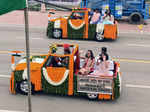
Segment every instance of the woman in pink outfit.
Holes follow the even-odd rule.
[[[93,16],[92,16],[90,24],[97,24],[97,23],[99,20],[101,15],[100,14],[97,8],[94,12]]]
[[[80,57],[84,59],[84,63],[83,68],[80,69],[79,74],[88,74],[93,71],[94,66],[95,62],[94,56],[92,50],[88,50],[85,56],[86,57]]]

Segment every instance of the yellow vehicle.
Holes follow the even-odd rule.
[[[31,72],[30,71],[31,77],[32,93],[41,91],[45,93],[51,94],[55,94],[73,96],[86,96],[90,99],[97,99],[97,98],[101,100],[106,99],[113,100],[119,97],[121,88],[121,78],[120,69],[119,63],[115,62],[114,63],[114,67],[115,67],[113,76],[108,76],[94,77],[87,74],[86,76],[80,75],[78,73],[80,67],[79,46],[77,45],[72,45],[74,44],[69,45],[70,53],[71,54],[65,54],[63,53],[64,49],[64,44],[57,44],[50,47],[50,51],[45,55],[40,55],[32,56],[30,60]],[[22,58],[18,63],[14,64],[14,62],[15,56],[17,56],[19,52],[14,51],[15,55],[13,54],[12,57],[12,71],[10,81],[10,92],[13,94],[19,93],[26,94],[28,93],[27,74],[26,58]]]
[[[47,36],[50,38],[55,38],[59,39],[61,38],[66,39],[64,38],[73,39],[87,39],[92,40],[103,41],[105,39],[110,39],[115,40],[118,36],[117,23],[116,23],[112,25],[107,24],[102,27],[104,27],[104,31],[102,34],[99,30],[101,26],[98,24],[90,24],[89,19],[89,9],[85,8],[79,8],[77,9],[73,9],[71,15],[68,17],[62,17],[54,19],[49,19],[48,23],[47,32]]]

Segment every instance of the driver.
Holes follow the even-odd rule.
[[[60,59],[58,57],[54,56],[50,56],[48,59],[47,64],[47,66],[54,67],[59,67],[60,65]],[[53,43],[50,47],[50,53],[52,54],[56,53],[57,49],[57,46],[54,44]]]

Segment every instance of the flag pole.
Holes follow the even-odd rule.
[[[27,69],[28,83],[28,112],[32,112],[31,103],[31,85],[30,81],[31,83],[30,74],[30,53],[29,38],[29,30],[28,15],[28,2],[26,1],[27,6],[26,7],[24,10],[25,25],[25,34],[26,40],[25,38],[26,42],[26,55],[27,65]]]

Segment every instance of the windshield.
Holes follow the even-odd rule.
[[[84,17],[85,13],[83,12],[73,12],[70,17],[72,19],[84,19]]]

